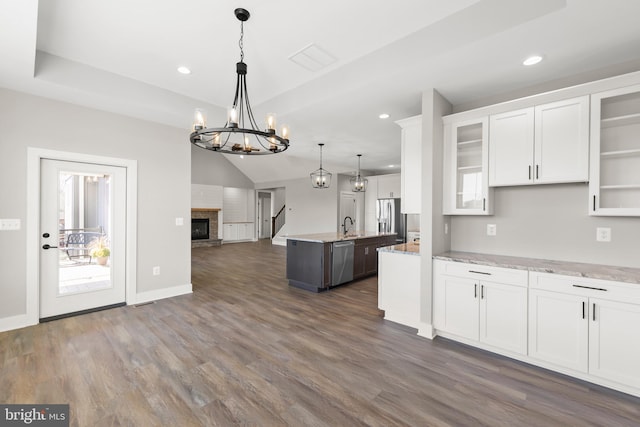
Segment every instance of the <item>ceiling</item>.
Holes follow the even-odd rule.
[[[249,9],[251,17],[244,27],[244,47],[249,95],[257,118],[271,111],[291,127],[291,149],[279,155],[251,157],[226,156],[256,184],[301,177],[318,167],[319,143],[324,143],[324,167],[332,172],[352,173],[357,165],[356,154],[362,153],[362,168],[371,172],[398,171],[401,130],[393,121],[421,113],[421,92],[434,87],[458,109],[506,99],[512,95],[640,70],[640,0],[396,0],[392,2],[364,0],[301,2],[297,0],[192,0],[180,3],[174,0],[2,0],[0,10],[0,86],[178,127],[184,129],[187,144],[194,108],[205,108],[209,125],[225,122],[226,107],[232,103],[240,26],[232,12],[237,6]],[[334,62],[314,72],[289,60],[292,55],[313,44],[330,55]],[[534,67],[524,67],[521,60],[533,53],[541,53],[545,60]],[[184,65],[193,70],[190,75],[179,74],[176,67]],[[377,118],[383,111],[391,116],[385,120]]]

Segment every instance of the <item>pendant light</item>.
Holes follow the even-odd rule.
[[[322,149],[324,145],[323,143],[319,143],[320,149],[320,168],[310,174],[312,186],[314,188],[322,189],[329,188],[331,181],[332,174],[324,169],[323,170],[322,163]]]
[[[361,154],[357,154],[358,158],[358,166],[357,175],[351,178],[350,181],[352,191],[357,192],[365,192],[368,181],[367,179],[361,176],[360,169],[360,162]]]
[[[254,117],[249,101],[246,79],[247,65],[244,61],[243,39],[244,34],[243,25],[250,17],[249,11],[242,8],[236,8],[234,14],[240,22],[240,62],[236,63],[237,79],[233,103],[227,112],[227,122],[223,127],[215,128],[207,128],[204,112],[198,108],[195,112],[193,131],[190,136],[191,143],[205,149],[228,154],[251,155],[260,155],[280,153],[289,147],[289,128],[283,125],[280,136],[276,132],[276,118],[274,114],[268,114],[265,120],[265,130],[260,129]]]

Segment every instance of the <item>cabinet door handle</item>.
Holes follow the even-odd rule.
[[[484,299],[484,285],[481,285],[481,299]]]
[[[477,298],[477,284],[474,284],[474,298]]]
[[[483,211],[486,211],[486,198],[483,198]]]
[[[593,303],[592,308],[592,320],[595,321],[596,321],[596,305],[597,304]]]
[[[586,305],[586,304],[583,300],[582,305],[582,319],[585,319]]]
[[[608,291],[607,289],[603,288],[592,287],[588,286],[580,285],[573,284],[572,287],[588,289],[592,290],[603,291]]]
[[[468,270],[469,273],[473,273],[487,275],[491,275],[491,273],[478,271],[472,270]]]
[[[531,165],[529,165],[528,168],[528,179],[531,180]]]
[[[535,176],[536,180],[539,179],[539,165],[536,165],[536,171]]]
[[[369,251],[369,248],[367,247],[365,247],[365,255],[368,255]]]
[[[596,211],[596,195],[593,195],[593,211]]]

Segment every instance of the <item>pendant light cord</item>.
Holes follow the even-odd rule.
[[[244,34],[243,27],[243,21],[241,21],[241,29],[239,42],[240,52],[240,62],[243,62],[244,57],[243,46],[243,38]]]

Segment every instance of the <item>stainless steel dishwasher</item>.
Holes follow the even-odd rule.
[[[334,286],[353,280],[354,240],[344,241],[334,242],[332,246],[332,276],[331,285]]]

